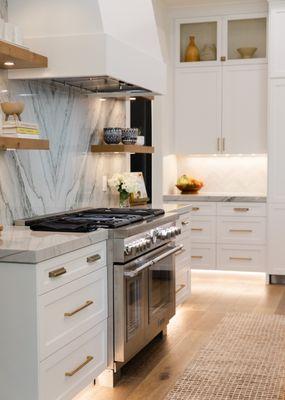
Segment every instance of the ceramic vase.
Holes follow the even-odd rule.
[[[136,144],[137,140],[138,133],[138,129],[136,128],[124,128],[126,129],[122,129],[122,143],[128,145]]]
[[[119,144],[121,140],[121,138],[122,132],[120,128],[104,128],[104,142],[107,144]]]
[[[195,38],[194,36],[190,36],[189,39],[189,43],[185,53],[185,62],[195,62],[200,61],[200,53],[198,48],[195,43]]]

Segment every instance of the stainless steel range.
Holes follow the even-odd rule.
[[[129,360],[157,335],[165,329],[170,319],[175,313],[175,255],[182,250],[182,246],[176,246],[174,242],[175,237],[181,233],[180,229],[172,222],[131,237],[124,239],[124,247],[115,245],[114,252],[114,360],[117,364],[117,369]]]
[[[101,377],[101,383],[113,386],[118,372],[121,368],[125,364],[158,334],[165,331],[170,318],[175,314],[175,255],[182,250],[182,246],[175,246],[175,237],[181,233],[180,228],[176,227],[176,218],[175,214],[165,215],[162,209],[115,209],[101,208],[99,209],[87,209],[17,221],[16,224],[30,226],[31,230],[44,231],[82,232],[90,232],[101,228],[109,230],[108,263],[110,265],[108,278],[111,289],[109,296],[109,350],[109,366],[105,377]]]

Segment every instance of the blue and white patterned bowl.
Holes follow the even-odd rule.
[[[118,144],[121,142],[122,132],[121,128],[104,128],[104,142],[107,144]]]
[[[137,128],[126,128],[122,129],[122,143],[125,144],[134,144],[137,142],[138,130]]]

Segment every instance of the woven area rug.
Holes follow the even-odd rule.
[[[227,314],[215,330],[207,344],[198,352],[172,390],[167,396],[166,400],[285,400],[285,316],[276,315],[244,314],[234,313],[236,314]]]

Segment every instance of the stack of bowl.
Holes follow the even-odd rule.
[[[132,144],[136,144],[137,140],[138,133],[138,129],[136,128],[104,128],[104,142],[107,144],[118,144],[121,142],[127,145]]]

